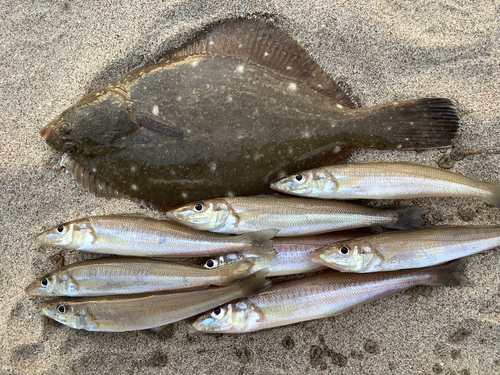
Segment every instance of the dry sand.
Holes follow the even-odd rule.
[[[0,374],[113,374],[148,373],[261,374],[317,373],[364,374],[500,374],[500,254],[497,249],[471,257],[466,271],[471,285],[461,288],[421,287],[360,307],[337,317],[239,336],[190,334],[182,322],[160,330],[117,334],[102,334],[73,330],[41,316],[36,301],[25,297],[22,289],[36,277],[62,264],[83,258],[82,254],[35,247],[34,234],[59,222],[88,215],[140,211],[159,217],[159,212],[140,208],[141,201],[99,199],[83,191],[58,165],[60,155],[49,148],[38,134],[44,125],[87,92],[113,81],[131,68],[183,43],[195,30],[223,18],[265,13],[277,16],[280,25],[287,27],[329,73],[347,82],[364,107],[388,101],[431,96],[451,97],[458,101],[464,123],[457,152],[447,151],[442,165],[477,179],[499,181],[500,117],[500,3],[486,0],[350,1],[277,1],[244,0],[234,1],[73,1],[5,0],[0,3],[0,242],[1,249],[0,298]],[[473,199],[423,199],[410,202],[430,208],[430,223],[461,225],[500,224],[500,211]],[[397,152],[362,150],[354,156],[353,160],[407,160],[436,166],[443,155],[443,151]],[[463,150],[476,152],[467,156]]]

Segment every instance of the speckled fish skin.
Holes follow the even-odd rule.
[[[403,269],[420,268],[436,265],[460,258],[465,257],[500,246],[500,226],[483,227],[476,226],[474,227],[439,227],[413,231],[385,233],[366,237],[338,242],[313,251],[311,258],[316,263],[344,272],[356,272],[360,273],[390,271]]]
[[[347,231],[311,236],[275,238],[273,244],[277,255],[266,257],[253,257],[248,259],[252,261],[250,272],[255,272],[259,270],[266,269],[268,277],[281,276],[297,274],[318,271],[327,267],[312,261],[311,256],[312,251],[330,244],[336,242],[368,235],[372,232],[364,230],[356,230],[354,231]],[[206,268],[213,269],[223,267],[246,258],[245,254],[227,254],[208,260],[205,264]]]
[[[243,251],[255,255],[265,255],[274,254],[272,243],[269,239],[274,237],[276,230],[271,230],[245,234],[240,236],[227,236],[198,231],[168,220],[157,220],[141,215],[110,215],[106,216],[96,216],[80,219],[60,225],[37,236],[37,243],[42,246],[55,246],[70,249],[90,252],[130,256],[177,257],[191,257],[216,255]]]
[[[284,193],[309,197],[327,199],[397,199],[427,197],[470,197],[483,199],[497,206],[500,206],[500,187],[499,183],[480,182],[461,175],[429,166],[419,164],[379,162],[375,163],[355,163],[322,167],[306,171],[302,171],[271,184],[273,189]]]
[[[266,196],[219,198],[192,203],[167,212],[169,218],[196,229],[205,230],[219,233],[236,234],[252,231],[264,230],[273,228],[280,231],[275,236],[280,237],[310,235],[342,230],[374,226],[383,226],[404,229],[415,227],[421,227],[424,223],[422,217],[427,210],[419,208],[385,209],[377,209],[336,201],[328,201],[305,198],[295,198],[270,195]]]
[[[449,147],[461,124],[453,99],[427,98],[383,104],[369,108],[358,109],[356,104],[340,85],[333,81],[292,37],[269,22],[255,19],[238,19],[221,23],[155,64],[149,64],[136,69],[110,85],[89,94],[53,120],[42,132],[47,143],[56,150],[70,154],[63,162],[79,184],[95,194],[109,196],[128,195],[144,199],[165,210],[193,200],[231,195],[252,195],[270,192],[269,182],[294,171],[330,164],[346,158],[355,147],[374,147],[388,149],[405,149]]]
[[[412,270],[370,274],[350,274],[331,271],[305,278],[275,284],[265,292],[247,298],[239,302],[229,303],[199,317],[192,325],[195,330],[208,333],[244,333],[338,315],[354,307],[395,293],[419,285],[465,285],[468,281],[463,274],[464,261],[457,261],[449,264],[418,270]]]
[[[159,260],[132,258],[102,258],[94,260],[88,260],[67,265],[46,275],[29,285],[25,290],[27,295],[44,297],[55,296],[67,296],[76,297],[130,294],[206,287],[210,285],[224,285],[252,274],[250,270],[253,264],[251,260],[241,260],[213,270],[193,265]]]
[[[260,271],[230,286],[203,290],[172,293],[141,294],[130,297],[119,296],[84,298],[63,298],[50,301],[42,304],[42,310],[45,315],[61,323],[76,329],[84,329],[89,331],[112,332],[118,332],[140,330],[158,327],[191,317],[213,308],[218,305],[253,294],[266,289],[270,286],[270,282],[265,279],[265,271]]]

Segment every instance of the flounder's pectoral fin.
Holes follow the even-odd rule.
[[[176,124],[170,122],[157,116],[145,109],[139,108],[135,112],[135,116],[137,123],[144,128],[154,132],[159,133],[165,136],[175,138],[183,138],[184,134],[180,127]]]
[[[207,32],[174,53],[175,58],[194,55],[207,55],[220,54],[244,59],[264,67],[294,81],[304,84],[317,91],[331,98],[334,102],[350,108],[357,108],[358,104],[353,100],[344,86],[335,81],[317,64],[306,50],[294,39],[290,33],[275,26],[272,22],[261,19],[235,19],[216,24]]]

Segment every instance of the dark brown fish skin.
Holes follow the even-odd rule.
[[[48,144],[57,150],[70,154],[75,169],[81,174],[77,180],[88,190],[110,196],[116,196],[110,186],[121,193],[150,201],[161,209],[167,209],[191,201],[222,196],[259,194],[269,192],[269,181],[296,171],[335,163],[349,156],[353,147],[373,147],[389,149],[406,149],[444,147],[449,146],[460,125],[454,102],[448,99],[422,99],[404,102],[394,102],[370,108],[359,109],[342,90],[289,35],[262,21],[254,20],[234,20],[218,26],[202,38],[175,52],[159,63],[146,65],[131,72],[113,84],[90,94],[55,119],[41,132]],[[97,181],[108,184],[106,190],[96,187]]]

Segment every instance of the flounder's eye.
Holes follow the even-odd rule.
[[[301,174],[297,174],[294,178],[297,182],[301,182],[303,180],[304,176]]]
[[[47,287],[48,283],[48,279],[46,278],[45,278],[41,280],[41,284],[43,287]]]
[[[217,266],[217,262],[215,260],[211,259],[209,260],[205,263],[205,267],[211,269],[216,267]]]
[[[56,230],[58,231],[56,232],[63,233],[64,231],[64,227],[65,226],[61,225],[59,226],[58,226]]]
[[[61,123],[60,128],[61,133],[67,135],[71,132],[71,125],[70,125],[67,123]]]
[[[68,154],[72,154],[76,152],[77,148],[75,144],[71,142],[69,142],[64,145],[64,151],[68,153]]]
[[[199,203],[195,205],[194,208],[197,212],[201,212],[203,208],[203,205],[200,203]]]
[[[57,308],[58,312],[62,314],[66,313],[67,309],[66,310],[66,306],[62,305],[59,305]]]
[[[339,249],[341,254],[346,255],[348,254],[350,250],[349,247],[345,246],[341,246]]]
[[[211,316],[214,318],[220,318],[223,314],[223,310],[219,307],[216,308],[212,311]]]

